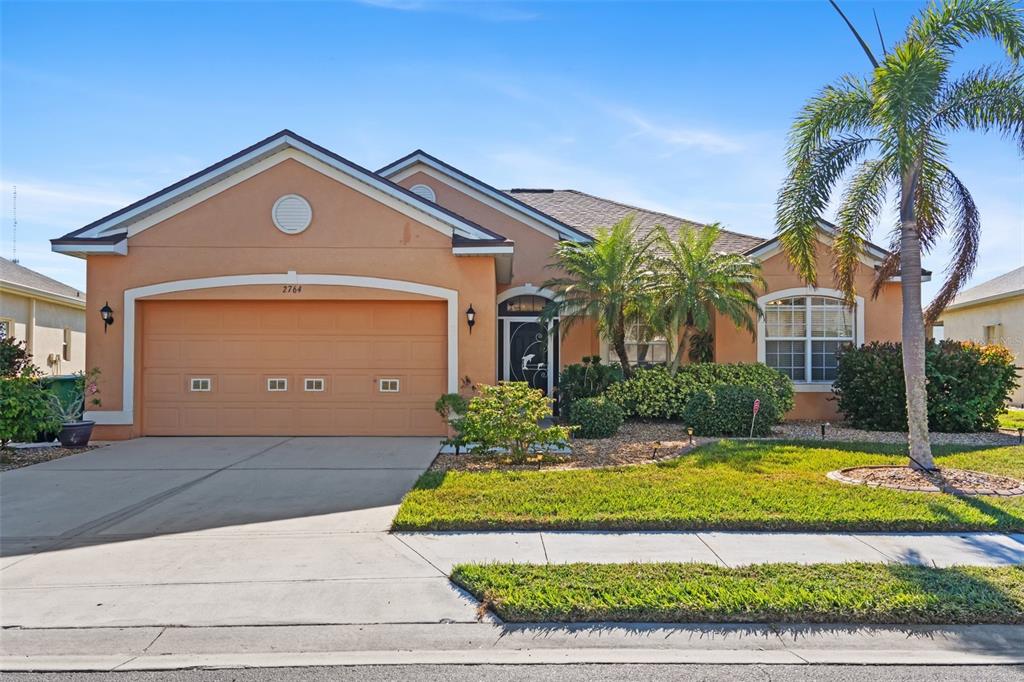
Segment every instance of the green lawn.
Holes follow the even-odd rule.
[[[998,417],[999,425],[1002,429],[1016,430],[1020,428],[1024,428],[1024,410],[1010,410]]]
[[[905,492],[840,484],[824,478],[828,471],[851,466],[905,462],[900,446],[733,442],[725,441],[695,450],[676,460],[661,464],[603,469],[548,471],[425,473],[404,499],[393,526],[402,530],[534,529],[589,529],[878,530],[924,531],[957,530],[1024,531],[1024,498],[972,497]],[[1018,446],[958,452],[936,447],[940,466],[976,469],[1024,479],[1024,447]]]
[[[943,569],[903,565],[854,563],[810,565],[774,564],[729,568],[706,564],[602,564],[542,565],[502,564],[455,566],[451,579],[471,592],[507,622],[755,622],[933,624],[976,623],[1024,624],[1024,566],[995,568],[963,567]]]

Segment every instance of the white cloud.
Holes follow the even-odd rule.
[[[131,203],[132,198],[108,187],[49,183],[29,180],[15,182],[4,179],[2,203],[6,221],[12,215],[13,187],[17,185],[18,217],[20,223],[52,226],[67,231],[78,227],[105,214]]]
[[[681,149],[694,149],[710,154],[735,154],[745,150],[746,146],[739,137],[727,135],[713,130],[683,125],[669,125],[654,122],[650,117],[633,110],[612,107],[606,111],[614,117],[628,124],[632,129],[626,139],[647,139],[669,148],[662,153],[670,155]]]

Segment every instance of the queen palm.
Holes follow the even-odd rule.
[[[544,316],[549,319],[559,317],[563,335],[583,319],[594,319],[600,336],[609,342],[619,359],[625,378],[631,377],[631,368],[626,350],[625,338],[627,323],[644,305],[643,301],[650,295],[653,275],[650,265],[651,237],[639,238],[629,216],[609,228],[599,228],[592,243],[561,242],[555,246],[553,267],[565,273],[544,283],[543,287],[554,292],[555,296],[545,310]]]
[[[719,252],[714,248],[722,229],[715,223],[698,229],[685,226],[679,229],[675,238],[662,226],[655,231],[659,253],[656,259],[657,278],[653,288],[651,326],[659,330],[668,341],[670,351],[669,368],[674,375],[681,363],[688,335],[690,331],[708,332],[713,314],[717,312],[754,334],[756,317],[760,314],[757,298],[757,287],[764,288],[758,261],[740,254]]]
[[[838,286],[852,303],[855,292],[855,272],[869,234],[893,192],[897,200],[899,221],[891,236],[892,255],[877,272],[872,294],[876,297],[884,281],[898,274],[903,296],[902,333],[911,465],[934,469],[928,433],[925,363],[925,320],[934,320],[974,270],[981,221],[970,192],[948,165],[945,137],[957,130],[1001,132],[1024,151],[1024,77],[1016,64],[1024,54],[1024,25],[1021,10],[1006,0],[951,0],[928,6],[912,21],[903,39],[879,61],[857,35],[874,68],[869,77],[847,76],[809,100],[793,125],[788,154],[789,173],[780,192],[777,208],[777,232],[794,268],[810,285],[816,284],[815,249],[818,222],[836,185],[846,179],[838,210],[837,230],[833,240],[833,273]],[[956,77],[951,71],[955,51],[969,40],[987,37],[998,41],[1010,58],[1011,64],[981,68]],[[953,257],[947,268],[945,281],[926,313],[922,311],[921,260],[943,236],[953,245]]]

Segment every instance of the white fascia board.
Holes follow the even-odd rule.
[[[949,305],[945,309],[946,312],[969,308],[970,307],[992,303],[1020,296],[1024,296],[1024,289],[1018,289],[989,296]]]
[[[508,254],[514,254],[514,246],[492,246],[486,247],[460,246],[452,247],[452,253],[457,256],[472,256],[485,255]]]
[[[127,238],[113,244],[91,244],[87,243],[61,244],[51,245],[51,250],[54,252],[81,258],[85,258],[89,255],[114,255],[125,256],[128,252]]]
[[[439,165],[431,159],[417,154],[404,162],[384,169],[381,173],[396,183],[417,172],[421,171],[433,178],[450,185],[489,206],[521,221],[525,217],[530,220],[527,224],[555,239],[561,239],[578,242],[582,241],[580,234],[568,230],[563,226],[542,213],[519,204],[500,191],[496,191],[463,174],[453,174],[449,169]]]
[[[67,296],[7,281],[0,281],[0,292],[8,292],[12,294],[43,300],[53,303],[75,308],[84,309],[86,306],[86,299]]]
[[[192,195],[201,195],[207,198],[237,183],[228,181],[233,176],[252,167],[258,167],[261,171],[287,158],[303,159],[295,155],[280,155],[290,149],[299,152],[342,175],[357,181],[398,202],[445,225],[449,229],[471,239],[492,239],[493,235],[484,232],[472,224],[459,220],[424,201],[419,201],[368,173],[343,163],[299,140],[285,134],[227,164],[138,206],[131,210],[94,226],[76,237],[86,238],[107,235],[125,230],[125,223],[132,223],[128,234],[139,233],[138,223],[144,223],[147,227],[159,221],[152,221],[153,215],[164,215],[165,210],[175,208],[177,204],[195,205],[186,201]],[[251,177],[255,172],[245,173],[243,177]],[[265,163],[274,158],[273,163]]]

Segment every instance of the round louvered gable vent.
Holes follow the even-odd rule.
[[[287,234],[297,234],[307,229],[311,222],[312,216],[312,210],[308,201],[299,195],[290,194],[281,197],[275,202],[272,212],[273,222],[278,229]]]
[[[431,202],[436,202],[436,196],[434,190],[430,187],[424,184],[416,184],[410,188],[410,191]]]

